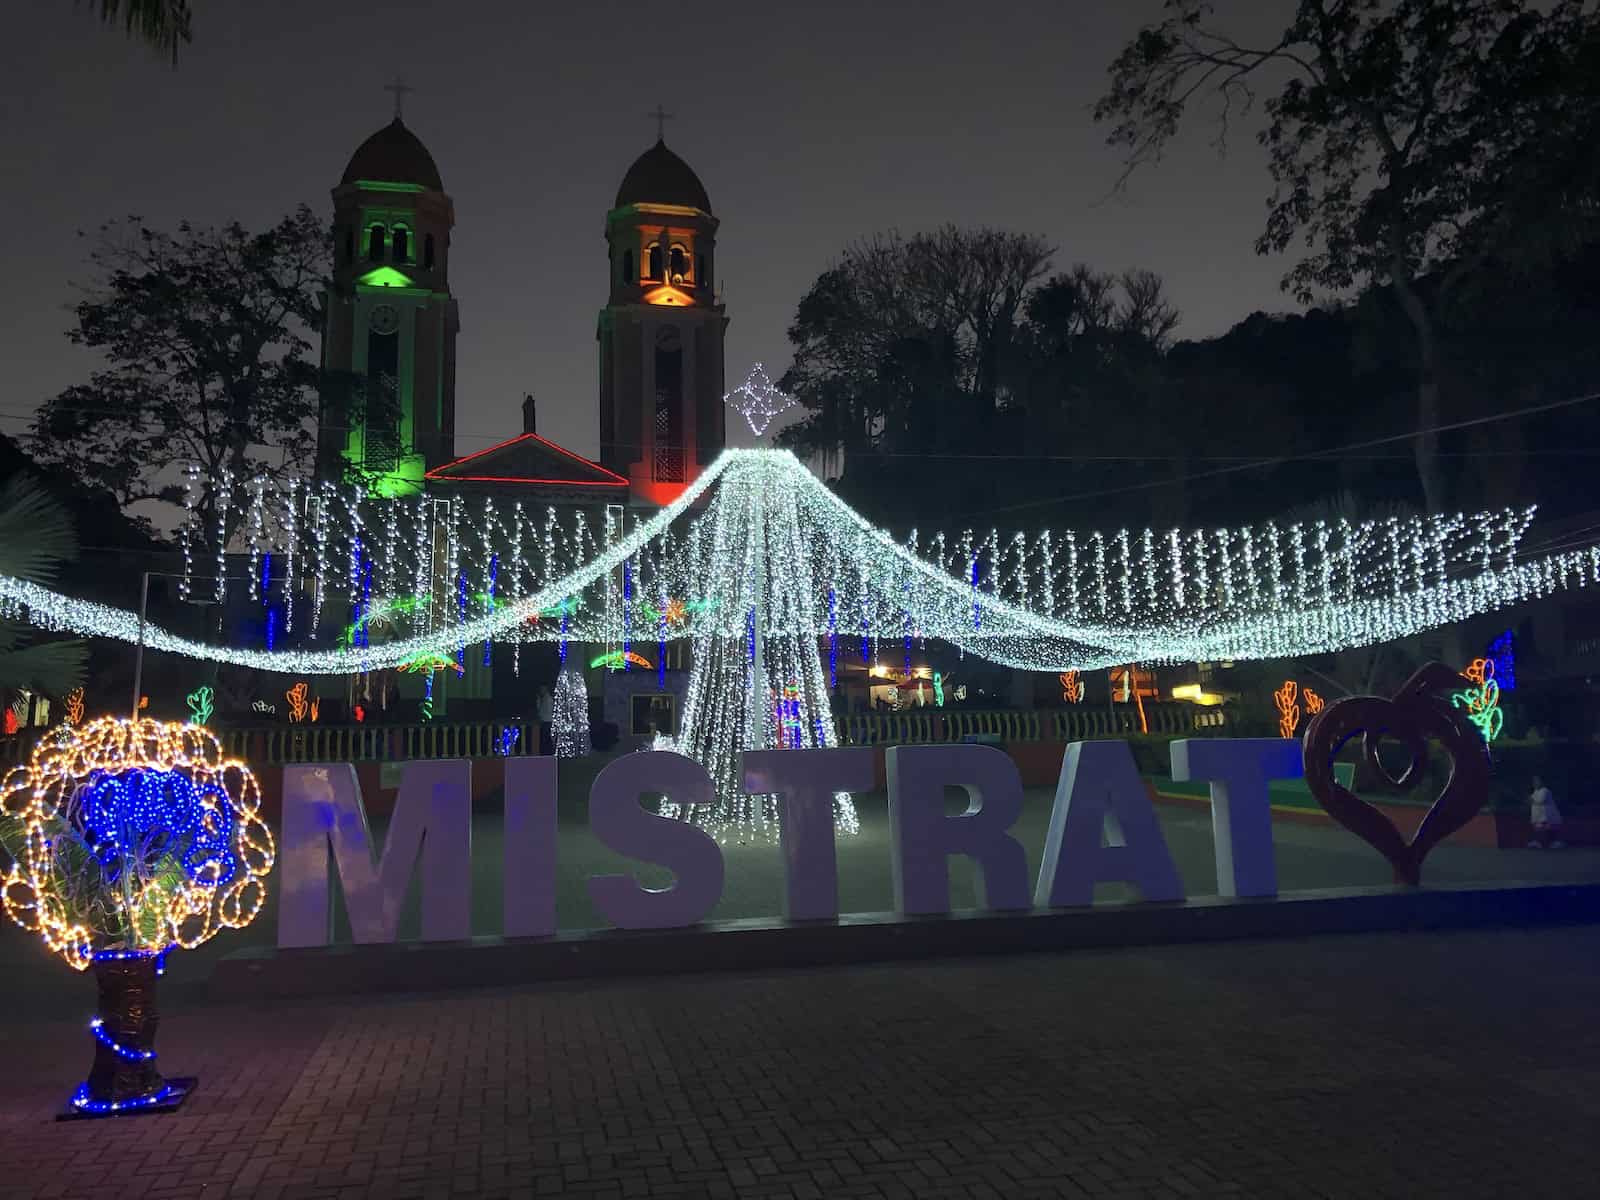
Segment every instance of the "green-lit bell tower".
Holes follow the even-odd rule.
[[[431,154],[400,119],[396,117],[358,147],[333,193],[335,266],[332,286],[325,295],[322,361],[333,388],[353,382],[363,387],[366,404],[358,416],[347,418],[348,406],[326,402],[319,432],[319,468],[326,478],[357,469],[381,495],[407,494],[419,489],[425,471],[454,459],[455,347],[460,317],[448,283],[449,244],[454,212]]]

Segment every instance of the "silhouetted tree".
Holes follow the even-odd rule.
[[[1412,329],[1416,370],[1415,467],[1428,508],[1438,510],[1447,502],[1435,430],[1446,416],[1440,393],[1440,313],[1464,284],[1512,258],[1555,254],[1584,239],[1596,223],[1594,134],[1600,125],[1595,67],[1600,23],[1592,4],[1569,0],[1299,0],[1281,36],[1262,46],[1246,45],[1212,23],[1212,5],[1201,0],[1168,0],[1165,20],[1140,30],[1111,65],[1111,86],[1096,108],[1097,119],[1113,122],[1109,142],[1127,150],[1126,172],[1159,158],[1192,102],[1205,95],[1219,100],[1222,129],[1252,103],[1258,88],[1273,88],[1259,140],[1267,148],[1275,188],[1257,252],[1281,252],[1301,241],[1308,250],[1283,281],[1303,302],[1373,284],[1390,288]]]
[[[90,257],[103,278],[76,308],[72,342],[99,351],[108,365],[42,405],[34,427],[36,454],[112,491],[123,504],[145,499],[181,501],[180,469],[192,463],[201,469],[203,490],[196,505],[207,534],[213,528],[211,483],[228,470],[236,479],[305,472],[315,451],[315,423],[324,402],[313,340],[320,321],[320,295],[332,263],[329,231],[321,219],[304,206],[263,233],[251,233],[236,223],[211,229],[182,223],[175,234],[152,229],[136,217],[102,226]]]

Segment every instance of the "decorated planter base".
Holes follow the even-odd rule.
[[[57,1119],[73,1119],[168,1111],[180,1106],[197,1083],[193,1077],[165,1079],[157,1068],[154,1041],[158,1024],[157,983],[163,956],[153,953],[108,951],[96,956],[94,970],[98,986],[98,1014],[90,1026],[96,1044],[90,1072]]]

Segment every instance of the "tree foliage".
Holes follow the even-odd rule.
[[[174,234],[151,228],[137,217],[101,227],[90,256],[101,277],[75,309],[76,327],[67,335],[76,344],[98,351],[107,365],[41,406],[34,428],[38,455],[114,492],[124,504],[151,498],[175,503],[182,498],[181,470],[194,463],[205,479],[303,473],[313,460],[322,387],[313,339],[320,320],[320,295],[332,263],[329,233],[323,221],[304,206],[264,232],[252,233],[236,223],[211,228],[182,223]],[[209,492],[198,499],[202,515],[212,511]]]
[[[75,557],[78,539],[66,511],[34,481],[17,476],[0,489],[0,574],[46,585],[54,583],[61,565]],[[88,648],[81,641],[44,639],[19,622],[0,617],[0,703],[8,707],[19,691],[29,690],[60,698],[83,680]]]
[[[802,299],[790,335],[796,354],[782,385],[796,395],[807,415],[780,433],[780,441],[843,473],[842,491],[884,520],[915,521],[931,490],[959,477],[962,501],[973,510],[1037,494],[1068,476],[1049,455],[1086,446],[1111,454],[1119,437],[1133,436],[1161,404],[1155,371],[1179,318],[1157,275],[1140,269],[1111,275],[1081,264],[1049,275],[1053,251],[1043,239],[1025,234],[947,226],[927,234],[879,233],[848,247]],[[1142,439],[1176,426],[1170,414]],[[1116,473],[1076,472],[1081,484]]]
[[[98,7],[101,22],[112,26],[120,20],[129,36],[137,38],[155,49],[169,53],[175,66],[180,46],[192,41],[191,12],[188,0],[87,0],[91,7]]]
[[[1096,107],[1096,118],[1111,123],[1110,143],[1125,150],[1127,173],[1160,157],[1194,102],[1213,100],[1224,139],[1231,122],[1249,110],[1262,90],[1271,89],[1260,133],[1274,186],[1258,253],[1304,249],[1283,282],[1301,301],[1371,286],[1391,288],[1415,338],[1417,475],[1430,509],[1443,506],[1446,490],[1434,430],[1446,415],[1439,388],[1441,319],[1464,287],[1512,264],[1550,261],[1583,243],[1596,229],[1594,136],[1600,129],[1600,97],[1595,69],[1600,48],[1600,21],[1590,0],[1299,0],[1278,40],[1252,47],[1213,23],[1213,6],[1203,0],[1168,0],[1165,19],[1140,30],[1112,63],[1110,87]]]

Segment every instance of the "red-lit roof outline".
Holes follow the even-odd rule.
[[[624,477],[533,432],[528,432],[505,440],[482,450],[461,457],[425,473],[424,479],[445,482],[460,481],[493,482],[538,485],[586,487],[628,487],[628,481]],[[450,469],[530,438],[557,452],[609,477],[605,479],[590,481],[483,475],[445,475]]]

